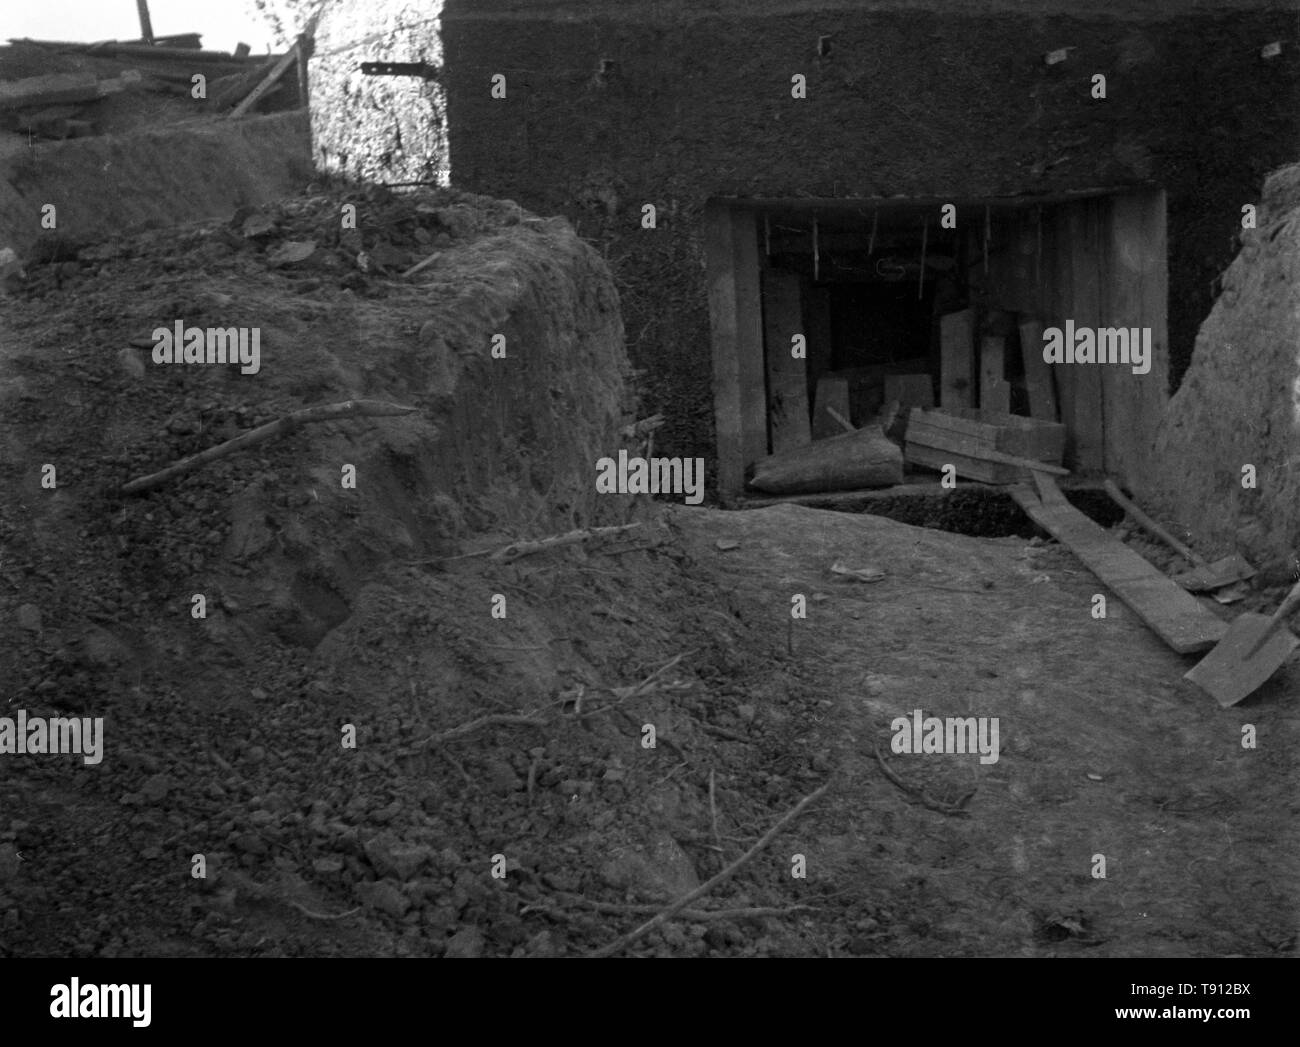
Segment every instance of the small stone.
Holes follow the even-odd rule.
[[[170,788],[170,783],[166,774],[155,774],[146,780],[140,791],[145,800],[151,803],[157,803],[165,798]]]
[[[25,630],[33,632],[40,632],[42,628],[42,616],[40,610],[34,605],[29,603],[21,605],[18,609],[17,614],[18,625]]]
[[[746,722],[751,722],[756,718],[757,712],[755,705],[746,703],[738,706],[737,711],[738,715]]]
[[[322,876],[331,876],[340,873],[344,866],[344,859],[335,855],[315,859],[312,864],[313,871]]]
[[[253,688],[250,693],[251,697],[255,700],[260,701],[266,700],[268,696],[267,692],[260,688]]]
[[[128,346],[121,349],[117,355],[118,361],[125,372],[133,378],[143,378],[146,373],[146,368],[138,350]]]
[[[485,942],[483,934],[476,926],[463,927],[454,934],[447,944],[444,955],[448,958],[477,958],[481,956]]]
[[[354,894],[367,907],[397,918],[404,916],[410,906],[410,902],[393,883],[386,881],[360,881],[354,887]]]

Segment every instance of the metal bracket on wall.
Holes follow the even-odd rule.
[[[362,75],[375,76],[413,76],[428,80],[434,80],[439,79],[441,70],[437,67],[424,62],[413,62],[409,63],[395,62],[364,62],[359,65]]]

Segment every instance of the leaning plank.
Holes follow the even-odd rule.
[[[1066,546],[1173,650],[1182,654],[1201,652],[1213,647],[1227,631],[1227,625],[1205,609],[1187,592],[1064,500],[1047,505],[1027,486],[1016,486],[1010,493],[1031,518]],[[1056,488],[1049,479],[1043,478],[1040,483],[1046,491]]]
[[[327,421],[334,421],[350,417],[372,417],[404,415],[417,412],[420,408],[370,400],[352,400],[333,404],[320,405],[300,410],[180,461],[160,471],[129,482],[121,488],[121,494],[136,494],[153,488],[175,477],[192,471],[212,461],[289,432],[304,424]]]
[[[228,118],[234,119],[241,117],[276,86],[278,82],[285,72],[299,57],[297,49],[290,49],[276,64],[267,75],[265,79],[237,106],[228,114]]]
[[[1052,464],[991,450],[968,441],[955,447],[950,445],[941,448],[924,445],[909,438],[905,453],[907,463],[942,469],[943,465],[952,464],[959,475],[989,483],[1008,483],[1026,480],[1036,471],[1062,476],[1070,476],[1070,470]]]
[[[251,69],[214,81],[209,86],[208,102],[213,110],[222,110],[235,105],[243,99],[265,79],[274,64],[269,61]]]

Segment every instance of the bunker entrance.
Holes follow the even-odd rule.
[[[723,503],[756,495],[881,486],[883,482],[938,483],[936,456],[906,450],[899,477],[816,487],[816,478],[790,490],[754,489],[754,464],[770,456],[796,452],[818,477],[817,443],[877,424],[901,449],[907,449],[907,423],[915,408],[1013,429],[1036,449],[1033,455],[1085,477],[1109,475],[1126,484],[1149,462],[1153,427],[1167,396],[1164,194],[1154,190],[1096,191],[1057,198],[709,201],[706,216],[719,485]],[[1044,347],[1084,330],[1111,353],[1058,361],[1045,359]],[[962,479],[1009,483],[1007,471],[965,463]]]

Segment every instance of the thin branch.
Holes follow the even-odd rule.
[[[782,817],[741,857],[697,888],[689,892],[648,921],[609,945],[589,954],[593,958],[602,958],[615,955],[632,943],[673,917],[691,903],[728,880],[768,845],[784,827],[795,819],[811,804],[821,797],[830,788],[830,780],[802,800]]]
[[[914,797],[926,807],[946,815],[960,817],[968,816],[970,812],[965,809],[966,803],[973,797],[974,791],[965,794],[954,805],[934,800],[922,790],[908,784],[889,768],[881,755],[878,745],[873,745],[876,759],[885,775],[890,781],[905,792]]]
[[[419,408],[369,400],[352,400],[302,409],[175,463],[160,471],[131,481],[120,488],[123,495],[133,495],[153,488],[175,477],[192,471],[213,461],[290,432],[302,425],[351,417],[379,417],[404,415],[417,412]]]

